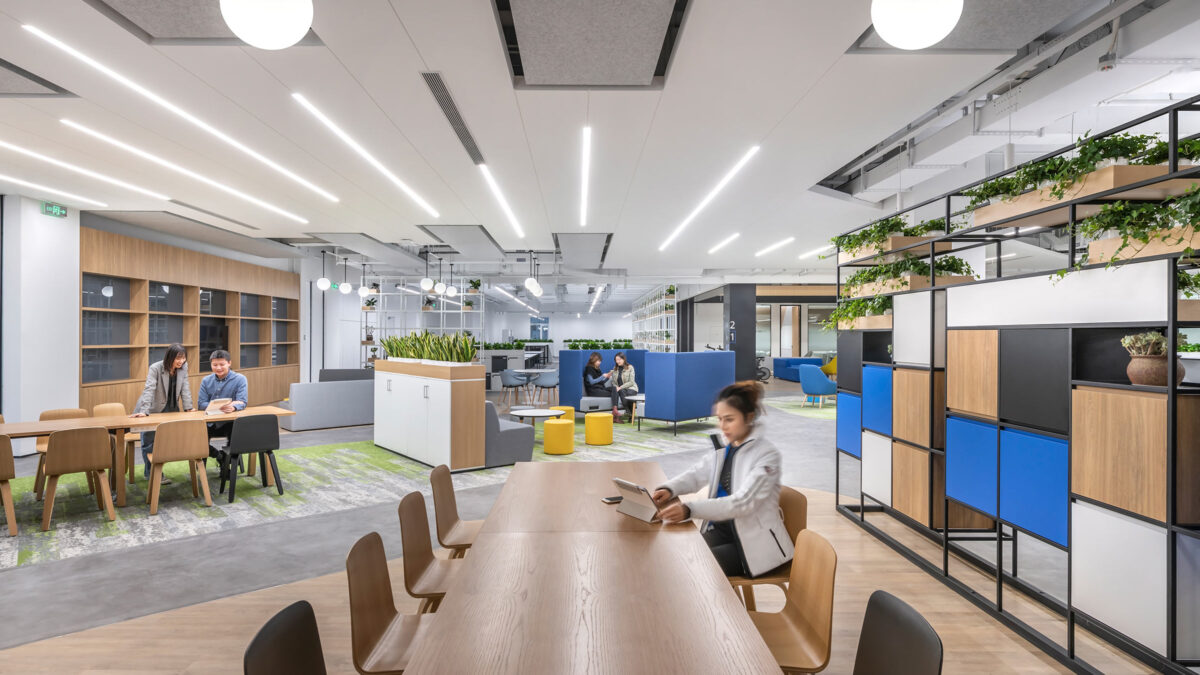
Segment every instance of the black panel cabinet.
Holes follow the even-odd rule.
[[[862,339],[863,333],[858,331],[839,331],[837,342],[837,354],[838,362],[837,373],[838,379],[837,383],[839,388],[852,392],[861,393],[862,389],[861,379],[862,371]]]
[[[1065,433],[1069,430],[1070,369],[1069,354],[1070,334],[1068,329],[1003,329],[999,333],[999,414],[1002,420],[1016,424]]]

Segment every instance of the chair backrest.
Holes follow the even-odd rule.
[[[121,403],[116,402],[112,403],[106,403],[98,404],[93,407],[92,413],[92,417],[123,416],[127,414],[125,406]]]
[[[836,384],[825,375],[818,366],[805,364],[801,364],[797,366],[799,373],[800,383],[803,391],[807,394],[816,394],[833,393],[836,389]]]
[[[786,601],[782,613],[789,615],[791,625],[809,627],[819,642],[822,657],[821,668],[828,664],[831,647],[834,590],[837,556],[832,546],[825,538],[809,529],[804,529],[797,535]]]
[[[521,385],[525,384],[525,379],[521,377],[521,375],[510,369],[500,371],[500,373],[502,386],[509,387],[521,386]]]
[[[785,527],[791,540],[795,541],[800,532],[807,528],[807,513],[808,507],[806,495],[790,487],[782,486],[779,501]]]
[[[485,443],[488,438],[497,438],[500,430],[498,412],[493,401],[485,401]]]
[[[274,675],[280,673],[299,675],[326,675],[324,657],[314,611],[309,602],[301,600],[283,609],[266,622],[251,641],[244,654],[244,675]]]
[[[435,513],[435,519],[438,541],[444,546],[445,539],[451,530],[461,521],[457,511],[456,498],[450,472],[446,465],[439,465],[432,470],[430,477]]]
[[[6,423],[4,421],[4,418],[2,414],[0,414],[0,424]]]
[[[394,602],[387,562],[381,537],[377,532],[371,532],[358,540],[351,549],[346,560],[352,635],[352,654],[354,663],[359,672],[365,672],[364,667],[372,650],[382,637],[397,613]]]
[[[411,595],[414,584],[433,562],[434,558],[428,525],[424,496],[419,492],[411,492],[403,497],[398,508],[398,512],[401,528],[405,587]]]
[[[84,428],[58,431],[50,434],[45,462],[45,474],[50,476],[107,469],[111,467],[112,440],[107,429],[103,427],[86,427]]]
[[[89,417],[88,411],[78,408],[73,409],[55,409],[43,411],[39,416],[39,421],[51,421],[55,420],[84,418]]]
[[[559,375],[557,371],[540,373],[533,382],[537,387],[549,388],[557,387],[559,382]]]
[[[203,459],[209,457],[207,430],[206,423],[202,420],[179,420],[162,423],[157,427],[153,449],[154,461],[160,463],[197,459]]]
[[[837,358],[835,355],[831,360],[821,367],[821,371],[827,375],[833,375],[837,373]]]
[[[10,480],[15,478],[15,464],[10,437],[6,435],[0,435],[0,480]],[[0,423],[3,423],[1,419]]]
[[[869,599],[860,636],[853,675],[939,675],[942,669],[943,647],[939,635],[922,615],[902,600],[882,590],[876,590]]]
[[[243,416],[235,419],[230,433],[229,452],[242,453],[262,452],[279,449],[279,435],[278,420],[275,415],[269,414]]]

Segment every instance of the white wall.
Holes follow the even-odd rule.
[[[591,338],[606,340],[621,339],[632,339],[632,319],[621,313],[581,313],[578,319],[575,313],[560,312],[556,313],[542,313],[542,316],[550,317],[550,338],[555,343],[554,350],[562,349],[562,343],[564,339]],[[529,339],[529,326],[530,316],[528,312],[493,311],[489,309],[485,315],[484,341],[495,342],[504,340],[504,331],[509,330],[513,339]]]
[[[67,219],[45,216],[40,213],[40,201],[13,195],[4,196],[3,219],[3,285],[2,338],[3,342],[2,411],[7,421],[35,421],[42,410],[78,407],[80,379],[80,323],[79,212],[69,207]],[[21,455],[34,453],[33,439],[14,440],[14,453]]]
[[[693,349],[697,351],[704,351],[706,344],[716,347],[723,347],[725,340],[723,309],[723,303],[694,303],[694,326]]]

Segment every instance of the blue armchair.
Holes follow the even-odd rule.
[[[823,365],[823,360],[818,357],[790,357],[786,358],[773,358],[773,374],[775,378],[798,382],[800,381],[799,375],[795,367],[801,365],[814,365],[819,366]]]
[[[819,407],[823,407],[823,402],[825,397],[836,395],[837,384],[822,372],[818,365],[803,364],[795,367],[798,372],[801,386],[804,393],[809,399],[816,398]]]

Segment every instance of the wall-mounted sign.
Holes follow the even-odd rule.
[[[41,211],[44,215],[61,218],[67,218],[67,207],[53,202],[41,201]]]

